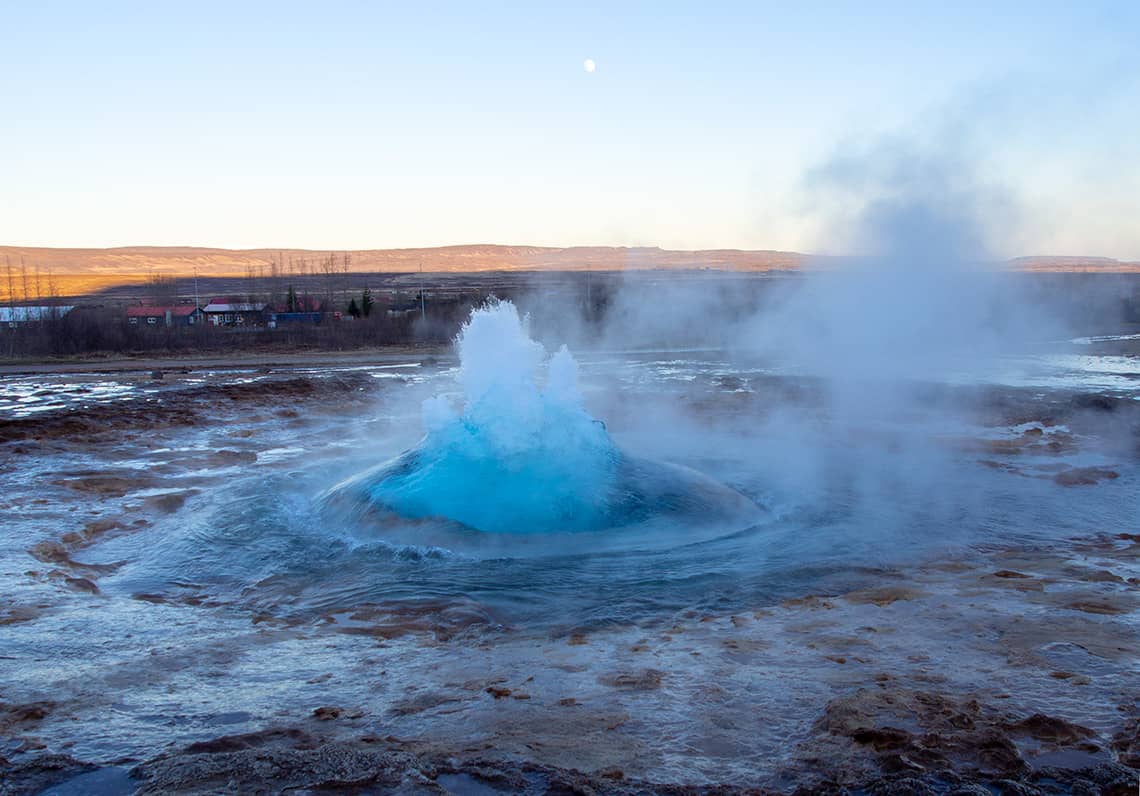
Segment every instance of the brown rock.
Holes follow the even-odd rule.
[[[857,743],[870,746],[877,750],[896,749],[903,747],[909,744],[911,740],[911,734],[901,729],[890,727],[866,728],[855,730],[850,737]]]
[[[144,500],[144,504],[149,508],[166,513],[173,513],[182,507],[188,498],[198,493],[197,490],[182,490],[184,491],[172,492],[148,497]]]
[[[1094,485],[1102,480],[1111,480],[1119,477],[1119,473],[1112,470],[1093,467],[1085,467],[1081,468],[1073,468],[1056,474],[1052,479],[1058,484],[1069,487],[1073,486]]]
[[[60,543],[52,541],[43,541],[34,545],[28,550],[29,554],[38,560],[45,563],[60,563],[69,561],[69,555],[67,551]]]
[[[0,720],[5,726],[25,722],[37,722],[46,717],[56,703],[46,701],[42,701],[9,706],[0,703]]]
[[[1065,607],[1070,609],[1100,615],[1116,615],[1128,613],[1129,609],[1106,601],[1089,601],[1078,601],[1070,603]]]
[[[831,610],[835,607],[833,603],[823,598],[813,595],[807,595],[803,597],[787,599],[781,603],[781,607],[788,608],[792,608],[805,607],[810,609],[814,609],[818,608],[826,610]]]
[[[15,624],[34,620],[40,616],[42,611],[36,608],[29,606],[8,606],[0,610],[0,626]]]
[[[640,691],[654,690],[660,687],[665,676],[663,672],[652,669],[646,669],[637,673],[624,673],[611,677],[600,678],[600,682],[611,687]]]
[[[113,520],[95,520],[87,523],[84,527],[83,534],[87,538],[94,538],[115,529],[123,527],[120,522]]]
[[[210,456],[211,463],[221,466],[233,466],[241,464],[248,464],[256,462],[257,456],[252,452],[227,449],[222,449],[213,452]]]
[[[1089,582],[1124,583],[1125,579],[1119,575],[1105,569],[1099,570],[1086,570],[1077,575],[1078,579]]]
[[[69,588],[91,594],[95,594],[99,593],[99,589],[97,585],[89,579],[80,577],[65,577],[65,583]]]
[[[1113,737],[1111,747],[1116,752],[1121,763],[1132,768],[1140,769],[1140,718],[1133,718],[1126,724],[1124,728]]]
[[[1025,762],[997,719],[998,714],[983,710],[975,700],[960,700],[934,693],[889,687],[864,689],[831,701],[816,724],[817,731],[850,739],[857,749],[871,754],[880,770],[892,772],[923,769],[967,768],[1003,775],[1017,774],[1025,770]],[[833,756],[840,751],[833,747],[829,754]]]
[[[132,594],[133,599],[154,604],[163,604],[167,603],[167,599],[162,594],[140,593]]]
[[[315,745],[311,736],[298,729],[269,729],[245,734],[226,736],[206,741],[192,743],[185,748],[185,753],[191,755],[228,753],[257,748],[284,741],[297,748],[310,748]]]
[[[1036,713],[1015,723],[1008,723],[1004,725],[1007,730],[1015,733],[1028,735],[1037,740],[1068,745],[1084,739],[1095,737],[1095,732],[1082,726],[1073,724],[1063,719]]]
[[[925,593],[917,590],[899,586],[866,589],[849,593],[844,596],[844,600],[857,604],[872,604],[883,607],[897,601],[910,600],[925,596]]]
[[[129,477],[110,474],[92,474],[63,480],[54,483],[75,491],[106,497],[122,497],[131,492],[141,489],[149,488],[154,486],[155,480],[149,476],[140,475]]]

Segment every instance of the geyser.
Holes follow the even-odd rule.
[[[447,394],[426,400],[423,406],[424,437],[417,447],[328,491],[323,502],[344,502],[409,519],[441,518],[478,531],[514,534],[596,531],[644,523],[656,517],[684,515],[702,523],[731,516],[758,519],[757,505],[736,491],[686,467],[630,457],[615,445],[603,424],[583,409],[576,362],[565,346],[548,359],[544,386],[536,378],[547,356],[543,346],[530,338],[514,304],[497,300],[473,312],[457,339],[461,363],[458,379],[463,395],[460,409]]]

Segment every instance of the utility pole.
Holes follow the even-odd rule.
[[[17,329],[15,303],[15,285],[11,262],[9,256],[5,255],[7,272],[8,294],[8,304],[9,308],[8,319],[9,332],[8,336],[9,344],[9,350],[8,355],[10,358],[14,356],[14,352],[16,339],[15,329]]]
[[[421,319],[422,321],[426,320],[426,313],[424,293],[423,264],[421,259],[419,264],[420,276],[420,288],[421,310]]]

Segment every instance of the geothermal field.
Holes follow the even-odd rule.
[[[480,3],[0,0],[0,796],[372,796],[1140,796],[1140,2]]]
[[[1140,329],[1111,319],[1083,337],[1008,299],[1000,289],[957,280],[894,295],[869,274],[853,285],[826,274],[781,306],[722,323],[711,303],[687,319],[656,317],[688,296],[637,294],[602,335],[577,331],[565,308],[491,301],[474,310],[450,348],[294,365],[166,366],[160,381],[147,370],[13,372],[0,378],[0,755],[6,770],[0,793],[736,793],[1135,793],[1140,748]]]

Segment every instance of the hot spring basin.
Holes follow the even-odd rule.
[[[460,410],[446,393],[423,403],[424,437],[416,447],[327,491],[318,502],[323,510],[341,513],[336,519],[349,528],[378,527],[378,538],[395,543],[453,548],[474,538],[511,539],[514,549],[527,545],[545,552],[558,547],[551,537],[575,537],[568,547],[586,552],[618,542],[623,546],[666,540],[672,545],[699,530],[703,538],[740,530],[760,520],[760,508],[742,494],[686,467],[628,456],[614,444],[604,424],[586,412],[578,385],[577,363],[564,345],[547,363],[545,383],[541,385],[536,375],[545,359],[545,349],[526,334],[525,321],[510,302],[494,302],[474,312],[457,340],[461,363],[458,377],[464,399]]]
[[[555,537],[566,537],[569,545],[588,545],[590,549],[626,544],[658,535],[668,536],[670,546],[678,542],[677,534],[698,539],[742,530],[764,520],[766,512],[747,496],[689,467],[630,456],[613,447],[608,454],[604,473],[570,473],[574,465],[543,453],[507,460],[456,461],[453,457],[436,457],[429,449],[417,448],[331,488],[320,497],[321,510],[337,514],[352,527],[372,530],[395,543],[454,547],[461,536],[469,542],[494,536],[515,548],[530,542],[549,546]]]

